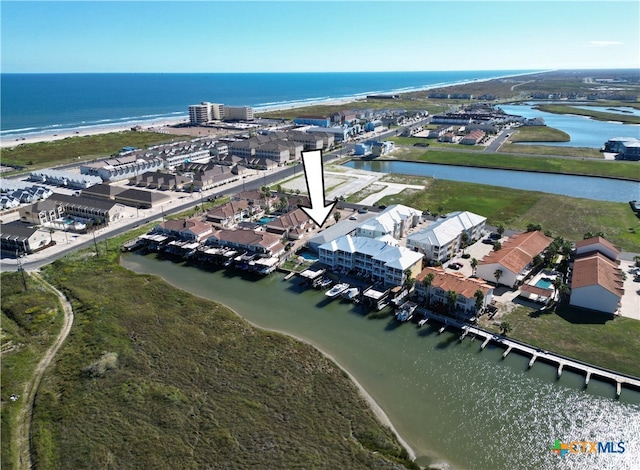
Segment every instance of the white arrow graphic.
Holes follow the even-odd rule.
[[[298,205],[320,228],[324,224],[326,220],[336,203],[334,202],[325,206],[325,192],[322,154],[322,150],[302,151],[302,158],[308,192],[311,206],[310,208]]]

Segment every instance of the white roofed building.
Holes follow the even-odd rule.
[[[360,224],[356,231],[356,235],[361,237],[376,238],[387,235],[397,239],[405,237],[409,229],[418,225],[422,220],[422,212],[413,208],[398,204],[389,207],[375,216]]]
[[[402,285],[407,277],[407,269],[413,278],[421,271],[423,255],[399,246],[396,240],[389,236],[385,236],[378,239],[357,236],[345,235],[319,246],[319,261],[329,266],[332,270],[355,271],[359,276],[370,278],[375,282],[379,282],[389,285]]]
[[[467,211],[463,212],[459,211],[450,213],[444,218],[440,218],[426,228],[407,236],[406,246],[410,248],[424,253],[429,260],[443,262],[452,257],[462,246],[462,237],[465,232],[470,241],[479,239],[482,235],[486,221],[485,217]]]

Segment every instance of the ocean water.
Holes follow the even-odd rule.
[[[1,136],[6,137],[79,129],[116,124],[124,125],[170,118],[177,120],[188,117],[188,106],[203,101],[266,109],[388,92],[403,92],[471,81],[524,74],[534,71],[513,71],[386,72],[338,73],[265,73],[185,74],[138,73],[118,74],[0,74],[1,108]]]

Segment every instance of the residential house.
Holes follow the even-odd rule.
[[[153,231],[156,233],[160,233],[176,237],[183,240],[201,241],[210,235],[213,231],[213,227],[209,224],[205,223],[200,220],[195,218],[183,219],[168,220],[155,227]]]
[[[208,238],[206,242],[207,245],[217,245],[243,249],[255,253],[268,255],[272,257],[280,257],[284,252],[284,246],[281,242],[281,237],[274,234],[265,232],[248,230],[240,230],[222,229],[213,232]]]
[[[38,227],[26,225],[18,221],[0,225],[0,248],[5,255],[15,257],[16,252],[19,256],[36,252],[45,248],[51,244],[51,234],[47,231],[39,230]]]
[[[597,236],[587,239],[578,241],[575,245],[575,253],[576,257],[582,256],[594,252],[598,252],[604,255],[614,261],[618,260],[621,251],[603,237]]]
[[[286,213],[272,221],[268,222],[265,226],[266,231],[272,233],[294,240],[300,239],[312,229],[313,223],[305,212],[300,209],[296,209]]]
[[[478,290],[482,292],[482,304],[481,308],[484,308],[492,302],[494,289],[484,281],[476,278],[468,278],[460,273],[453,273],[445,272],[442,268],[428,267],[420,272],[415,278],[415,289],[416,293],[420,298],[428,299],[431,305],[440,304],[444,306],[448,306],[448,292],[453,290],[457,295],[455,309],[461,312],[473,314],[477,313],[476,306],[476,294]],[[433,274],[433,279],[428,288],[424,285],[424,279],[429,273]]]
[[[487,255],[480,261],[477,267],[476,274],[480,278],[510,287],[515,288],[530,274],[535,256],[544,254],[543,253],[553,240],[539,231],[533,231],[514,235],[502,244],[502,248]],[[496,271],[500,273],[499,280],[495,275]]]
[[[467,145],[475,145],[479,144],[481,140],[486,136],[485,132],[479,129],[471,131],[460,140],[460,144]]]
[[[574,262],[570,286],[571,288],[570,305],[612,314],[618,311],[624,291],[623,286],[622,272],[619,267],[619,262],[613,260],[599,252],[592,252],[577,258]]]
[[[63,218],[65,213],[64,207],[61,203],[47,199],[19,209],[20,220],[23,222],[42,226],[46,223],[55,221]]]
[[[228,228],[234,227],[252,214],[251,208],[246,200],[238,200],[236,201],[231,201],[218,207],[214,207],[206,213],[206,220],[216,225],[217,227]]]
[[[430,224],[425,228],[407,236],[406,247],[424,253],[429,260],[442,263],[451,258],[463,246],[463,234],[467,235],[469,242],[481,238],[487,218],[467,211],[459,211],[450,213]]]
[[[59,203],[63,206],[65,214],[91,220],[98,224],[107,224],[123,217],[124,210],[124,206],[116,201],[86,197],[87,196],[74,196],[57,193],[53,193],[48,200]]]

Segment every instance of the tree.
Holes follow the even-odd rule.
[[[446,300],[447,298],[447,304],[449,308],[449,313],[452,314],[455,308],[456,303],[458,294],[454,291],[453,290],[449,290],[448,292],[447,290]]]
[[[493,251],[499,251],[502,247],[502,246],[501,242],[497,241],[496,241],[493,246]]]
[[[512,330],[511,326],[509,322],[505,320],[506,321],[502,321],[499,326],[501,334],[505,335],[511,331]]]
[[[496,232],[502,237],[505,231],[505,228],[503,224],[499,224],[496,229]]]
[[[635,255],[637,256],[634,256],[635,267],[640,267],[640,255]]]
[[[341,213],[339,211],[335,211],[333,215],[334,219],[336,223],[340,220],[341,216]]]
[[[468,244],[470,239],[470,238],[468,234],[469,233],[463,232],[461,236],[462,248],[462,252],[464,255],[464,250]]]
[[[412,277],[412,273],[410,269],[408,267],[404,272],[404,286],[411,290],[415,283],[415,279]]]
[[[470,265],[472,269],[474,276],[476,273],[476,269],[478,264],[478,260],[476,258],[472,258],[470,261]]]
[[[503,275],[503,271],[501,269],[497,269],[494,273],[494,277],[496,280],[496,285],[500,284],[499,283],[499,280],[502,276]]]
[[[484,301],[484,294],[482,290],[478,288],[474,294],[475,300],[475,306],[476,312],[478,312],[482,309]]]
[[[280,211],[284,211],[287,208],[288,204],[288,200],[285,196],[281,196],[279,200],[279,202],[278,207]]]
[[[542,226],[539,224],[535,224],[531,223],[527,225],[527,232],[540,231],[542,230]]]
[[[536,267],[540,266],[544,263],[544,259],[543,258],[540,254],[536,254],[533,258],[532,260],[534,267]]]
[[[430,303],[430,287],[435,277],[434,273],[430,272],[429,271],[423,280],[423,285],[425,289],[427,296],[427,305],[431,304]]]

